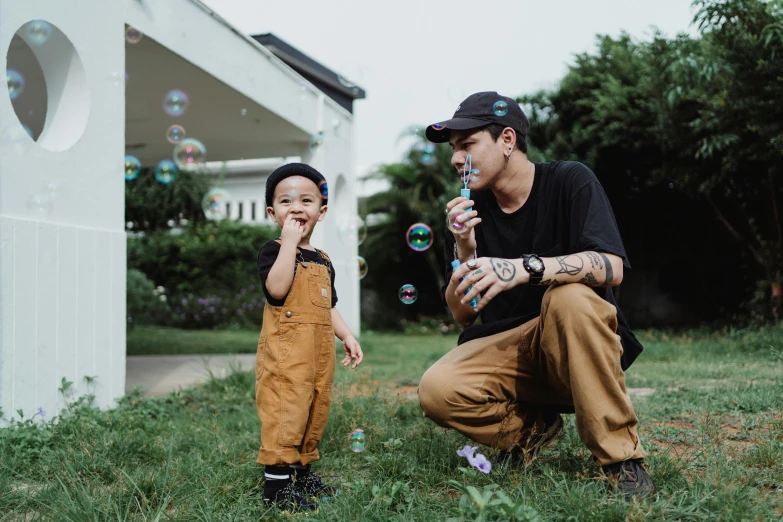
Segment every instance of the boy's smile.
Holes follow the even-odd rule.
[[[294,220],[306,229],[302,237],[303,244],[307,244],[316,223],[323,220],[327,209],[327,205],[322,205],[322,197],[319,187],[311,180],[302,176],[290,176],[279,182],[275,188],[272,208],[267,206],[267,213],[282,228],[288,215],[291,214]]]

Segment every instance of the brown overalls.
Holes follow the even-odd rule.
[[[336,356],[334,334],[331,318],[331,281],[328,267],[310,262],[302,262],[301,251],[297,248],[297,267],[291,287],[283,306],[265,305],[262,328],[258,345],[256,365],[256,403],[261,425],[261,448],[256,462],[263,465],[307,464],[320,458],[316,447],[322,436],[328,419]],[[322,251],[317,250],[329,264],[329,257]]]

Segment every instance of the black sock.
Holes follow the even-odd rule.
[[[291,470],[288,465],[270,466],[266,465],[265,468],[265,474],[264,497],[271,500],[275,499],[278,492],[291,482]]]
[[[310,473],[311,464],[306,465],[298,464],[292,464],[290,467],[294,480],[302,478],[306,476]]]

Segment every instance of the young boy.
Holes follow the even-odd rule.
[[[327,254],[311,246],[310,239],[316,224],[324,219],[327,211],[328,191],[326,181],[321,173],[306,164],[294,163],[277,168],[266,181],[266,212],[281,228],[280,238],[262,245],[258,258],[258,268],[267,300],[257,352],[256,371],[256,404],[261,423],[261,447],[257,462],[265,466],[264,500],[285,507],[315,509],[319,500],[337,495],[336,489],[323,483],[319,476],[310,471],[310,464],[319,459],[317,445],[323,434],[328,418],[335,363],[335,335],[341,339],[346,354],[342,362],[345,367],[353,361],[352,370],[362,362],[363,352],[336,308],[337,297],[334,288],[335,272]]]

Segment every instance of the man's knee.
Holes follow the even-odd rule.
[[[420,406],[425,416],[440,424],[440,421],[444,420],[448,417],[447,410],[448,406],[447,397],[451,393],[453,382],[453,375],[449,376],[449,372],[441,365],[435,364],[426,371],[422,377],[418,389],[418,394],[420,402]]]
[[[542,316],[554,314],[562,319],[568,319],[579,320],[580,316],[597,314],[604,322],[610,322],[616,319],[616,308],[610,303],[601,298],[591,287],[581,283],[569,283],[552,287],[547,290],[542,301]]]

